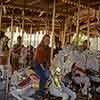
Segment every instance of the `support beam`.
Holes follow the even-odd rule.
[[[18,9],[23,10],[24,8],[24,7],[23,7],[19,5],[6,4],[4,6],[7,8]],[[41,12],[42,11],[41,8],[37,7],[32,7],[32,9],[29,5],[28,7],[25,7],[25,11],[26,10],[29,10],[35,12]]]

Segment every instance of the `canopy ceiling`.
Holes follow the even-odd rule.
[[[32,24],[33,30],[33,31],[42,30],[46,28],[48,24],[48,28],[50,31],[52,27],[52,23],[53,7],[53,0],[0,0],[3,4],[3,8],[2,25],[3,30],[11,25],[11,19],[14,18],[14,25],[16,25],[22,27],[22,23],[24,18],[24,27],[26,31],[29,31]],[[56,8],[55,25],[55,31],[58,32],[64,29],[65,18],[68,18],[67,25],[68,29],[67,31],[68,33],[70,29],[73,33],[74,32],[76,31],[76,25],[78,6],[79,0],[56,0]],[[93,28],[99,23],[97,23],[99,19],[98,16],[99,16],[99,12],[100,0],[80,0],[80,19],[79,23],[80,27],[80,30],[87,30],[88,16],[88,6],[90,9],[89,14],[90,24],[91,28]],[[23,13],[24,10],[24,15]]]

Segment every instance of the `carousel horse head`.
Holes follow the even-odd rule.
[[[73,47],[69,44],[70,45],[66,46],[61,50],[59,52],[54,58],[53,61],[53,66],[52,64],[53,68],[54,71],[52,72],[55,72],[55,69],[58,68],[59,68],[62,74],[66,74],[64,73],[68,72],[68,68],[66,68],[66,66],[69,67],[68,66],[72,65],[71,62],[71,58],[73,50]],[[70,64],[71,65],[69,65],[69,64]]]

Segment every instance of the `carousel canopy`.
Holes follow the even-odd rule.
[[[32,31],[35,32],[39,30],[43,30],[47,28],[50,32],[52,29],[52,25],[53,7],[53,1],[55,0],[0,0],[2,13],[1,20],[2,18],[1,25],[1,29],[7,29],[7,27],[11,26],[11,24],[12,18],[14,22],[13,23],[14,26],[22,27],[22,24],[24,24],[23,27],[24,25],[24,30],[29,33],[31,25],[32,27]],[[89,18],[90,31],[97,26],[100,18],[100,10],[99,12],[100,5],[100,1],[98,0],[86,0],[88,1],[82,0],[56,0],[55,19],[55,32],[58,33],[64,30],[64,26],[65,20],[67,17],[67,22],[66,26],[67,28],[66,33],[76,32],[77,22],[76,24],[77,20],[78,9],[80,8],[79,19],[79,30],[83,30],[86,31],[88,27],[88,20]],[[24,19],[24,23],[23,22]]]

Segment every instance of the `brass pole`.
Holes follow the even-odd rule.
[[[23,8],[22,15],[22,43],[24,39],[24,10]]]
[[[98,36],[96,36],[96,50],[98,50]]]
[[[53,11],[52,24],[52,32],[51,33],[52,41],[51,54],[51,62],[52,64],[53,54],[53,49],[55,41],[54,39],[55,35],[54,33],[55,25],[55,15],[56,11],[55,13],[56,9],[56,0],[54,0],[53,7]]]
[[[79,41],[79,33],[80,29],[79,25],[80,15],[80,0],[78,0],[78,8],[77,17],[77,21],[76,32],[77,36],[76,34],[77,43],[78,45]]]
[[[0,29],[1,31],[2,23],[2,14],[3,2],[1,1],[0,13]]]
[[[32,36],[32,25],[31,23],[30,32],[30,44],[31,46]]]
[[[88,44],[87,44],[89,48],[90,35],[90,9],[88,5],[88,18],[87,31],[87,36]]]
[[[22,42],[23,44],[24,36],[24,26],[25,14],[25,7],[26,1],[24,0],[24,7],[22,13]]]
[[[13,17],[14,10],[12,10],[12,14],[11,23],[11,35],[10,48],[8,58],[8,66],[7,75],[6,88],[6,97],[9,95],[10,81],[9,77],[10,78],[11,78],[12,70],[10,62],[11,57],[11,53],[13,45],[13,34],[14,36],[13,32],[13,28],[14,20],[14,15]],[[9,100],[8,99],[8,98],[5,99]]]
[[[99,24],[100,22],[100,5],[99,7]]]
[[[14,21],[14,17],[12,15],[11,22],[11,39],[10,46],[12,49],[13,45],[13,27]]]
[[[63,38],[62,47],[64,47],[66,35],[67,27],[67,17],[69,16],[65,16],[65,20],[64,27]]]

